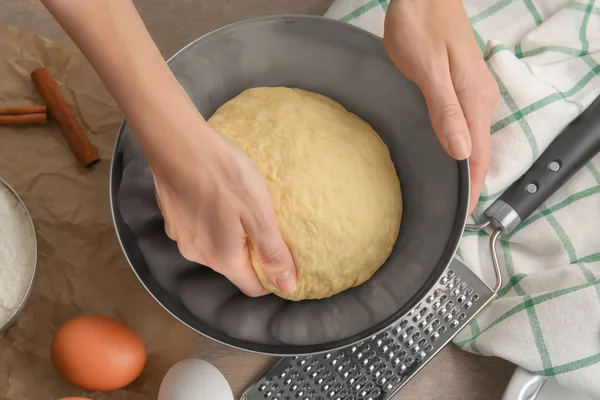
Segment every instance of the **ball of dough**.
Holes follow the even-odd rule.
[[[253,266],[264,287],[279,296],[291,300],[326,298],[366,281],[378,270],[390,255],[399,231],[402,213],[402,202],[400,184],[387,147],[371,126],[334,101],[324,96],[298,89],[279,87],[262,87],[247,90],[220,107],[208,122],[245,151],[251,158],[266,182],[273,201],[280,231],[292,254],[297,268],[298,284],[296,291],[289,294],[280,293],[266,278],[251,251]]]

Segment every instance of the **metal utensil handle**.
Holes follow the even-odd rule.
[[[501,229],[504,235],[509,234],[559,188],[567,181],[600,150],[600,96],[557,137],[525,174],[502,195],[486,212],[486,216],[491,220],[492,226]]]
[[[360,343],[337,351],[317,355],[283,358],[274,365],[243,394],[242,400],[295,400],[299,399],[320,400],[388,400],[398,391],[434,356],[492,299],[495,293],[461,262],[455,258],[442,277],[419,304],[390,328]]]

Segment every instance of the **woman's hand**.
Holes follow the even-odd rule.
[[[273,208],[266,185],[248,156],[240,149],[208,125],[170,71],[147,31],[140,17],[131,1],[113,0],[82,2],[67,0],[41,0],[82,51],[93,66],[124,113],[153,173],[159,203],[166,221],[166,230],[169,236],[176,241],[183,256],[191,260],[208,266],[225,276],[249,296],[259,296],[267,293],[258,279],[250,262],[247,245],[251,244],[265,274],[283,293],[295,290],[296,272],[292,257],[278,230]]]
[[[499,90],[483,59],[473,34],[470,23],[460,0],[392,0],[386,17],[384,39],[386,48],[393,62],[406,77],[416,83],[423,93],[428,107],[433,128],[440,142],[451,157],[460,160],[469,158],[471,170],[471,195],[469,212],[473,210],[478,200],[490,164],[490,131],[491,115],[499,96]]]
[[[249,296],[260,296],[268,293],[258,279],[250,261],[247,245],[251,244],[265,274],[278,289],[286,293],[293,291],[296,285],[296,274],[293,259],[278,229],[273,207],[266,184],[247,154],[233,143],[202,121],[201,126],[202,133],[189,138],[184,144],[174,143],[169,151],[170,157],[159,157],[150,165],[155,179],[157,198],[165,220],[165,228],[169,237],[177,242],[181,254],[187,259],[205,265],[222,274]]]

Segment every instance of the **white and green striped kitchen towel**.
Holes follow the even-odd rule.
[[[502,240],[499,246],[505,284],[498,298],[461,332],[455,342],[462,349],[480,354],[499,356],[540,375],[555,378],[565,386],[581,390],[600,400],[600,155],[596,157],[526,221],[509,237]],[[600,0],[463,0],[479,45],[489,68],[499,85],[502,95],[492,117],[492,165],[475,214],[479,216],[513,182],[525,172],[558,134],[600,94]],[[336,0],[325,16],[354,24],[381,36],[388,0]],[[460,256],[486,281],[493,282],[492,269],[488,246],[488,233],[467,233],[460,247]]]

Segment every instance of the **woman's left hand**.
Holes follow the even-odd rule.
[[[386,17],[384,40],[386,48],[393,62],[406,77],[417,84],[423,93],[428,107],[433,128],[440,142],[449,155],[458,160],[469,158],[471,170],[471,195],[469,212],[472,212],[477,203],[490,163],[490,126],[492,112],[499,98],[498,86],[486,65],[478,47],[467,16],[460,0],[392,0]]]

